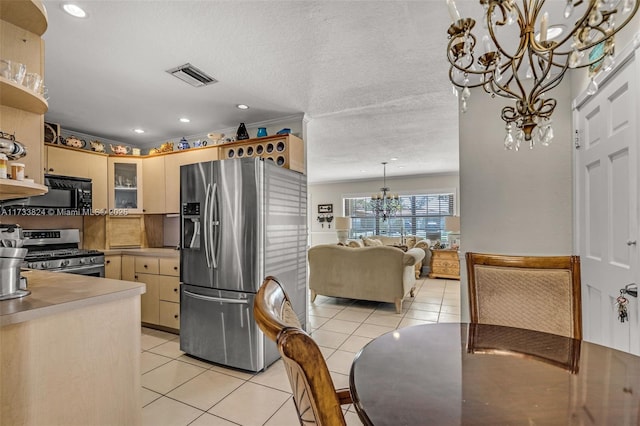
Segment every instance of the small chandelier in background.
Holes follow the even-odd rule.
[[[387,162],[382,162],[383,168],[383,187],[379,189],[382,192],[371,195],[371,205],[373,210],[376,214],[376,216],[382,216],[383,222],[388,218],[393,216],[400,210],[401,206],[399,199],[398,194],[390,193],[390,189],[386,185],[386,166]]]
[[[461,89],[461,110],[465,113],[470,95],[470,88],[481,87],[493,97],[498,96],[515,100],[515,106],[504,106],[501,116],[506,123],[505,149],[519,149],[521,142],[529,141],[529,147],[533,148],[535,141],[547,146],[554,137],[550,118],[556,106],[556,100],[545,96],[546,92],[558,86],[568,68],[600,67],[606,71],[613,69],[614,35],[630,21],[638,9],[639,0],[567,0],[564,9],[564,22],[549,26],[549,11],[543,11],[546,0],[480,0],[482,8],[483,33],[479,47],[477,37],[472,33],[476,20],[469,18],[462,19],[453,0],[446,0],[453,22],[448,30],[449,40],[447,54],[450,65],[449,77],[455,88]],[[597,84],[592,76],[587,92],[592,95],[597,92]],[[572,15],[578,15],[577,19],[571,19]]]

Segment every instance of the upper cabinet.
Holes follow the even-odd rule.
[[[103,210],[108,209],[107,167],[108,169],[108,155],[90,151],[52,145],[45,145],[46,155],[46,173],[50,174],[88,178],[92,180],[92,208]]]
[[[47,102],[38,94],[0,75],[0,130],[6,133],[15,134],[16,140],[27,147],[28,155],[15,161],[25,164],[25,178],[33,179],[35,183],[25,181],[21,182],[3,179],[0,183],[0,199],[6,199],[43,194],[48,190],[43,184],[44,149],[43,144],[43,114],[48,110]],[[44,77],[44,44],[41,38],[47,27],[47,15],[41,2],[29,0],[19,1],[0,1],[0,56],[4,59],[19,62],[25,65],[28,72],[34,72]]]
[[[142,159],[138,158],[124,157],[109,157],[108,162],[108,177],[109,209],[127,209],[128,213],[143,213],[142,163]]]

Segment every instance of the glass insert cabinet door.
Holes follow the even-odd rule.
[[[142,198],[142,179],[141,175],[142,165],[140,159],[118,158],[111,157],[109,160],[110,165],[109,170],[109,185],[110,189],[109,200],[109,209],[125,209],[132,213],[143,213]]]

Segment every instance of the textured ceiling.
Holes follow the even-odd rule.
[[[136,145],[210,132],[214,129],[235,128],[239,122],[252,123],[305,113],[309,183],[380,177],[382,170],[381,162],[398,157],[386,170],[389,176],[451,172],[458,171],[458,141],[456,100],[447,79],[445,48],[449,18],[443,1],[78,1],[90,16],[79,20],[64,14],[59,1],[45,1],[50,25],[44,36],[46,47],[45,69],[51,104],[46,119],[73,130]],[[188,62],[218,79],[220,83],[195,89],[163,71]],[[252,107],[244,112],[234,107],[241,102]],[[131,131],[138,126],[148,131],[138,136]],[[177,120],[184,115],[192,120],[187,125]]]

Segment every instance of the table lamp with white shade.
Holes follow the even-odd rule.
[[[335,217],[335,228],[337,233],[338,241],[341,243],[346,245],[346,242],[349,236],[349,231],[351,228],[351,217]]]
[[[450,248],[454,245],[459,247],[460,243],[460,216],[445,216],[445,230],[447,233],[447,238]]]

